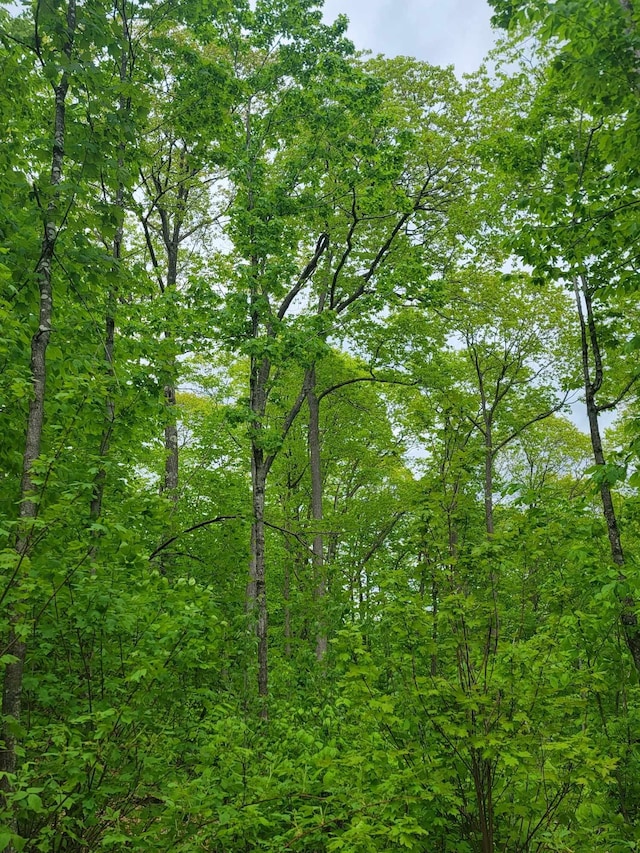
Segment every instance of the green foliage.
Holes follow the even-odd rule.
[[[362,58],[345,36],[346,19],[327,25],[313,0],[109,4],[93,0],[78,5],[77,38],[66,55],[67,3],[44,2],[0,15],[2,149],[0,159],[0,665],[5,682],[26,644],[20,715],[4,714],[3,762],[15,737],[15,766],[0,781],[0,851],[298,851],[308,853],[624,852],[639,847],[638,675],[630,660],[620,617],[623,604],[638,597],[639,548],[637,366],[637,23],[624,2],[493,2],[498,22],[535,39],[532,65],[513,41],[493,81],[483,73],[460,84],[451,72],[407,58]],[[583,368],[580,336],[563,286],[585,275],[601,346],[601,411],[627,400],[624,416],[607,436],[607,462],[593,466],[588,437],[560,413]],[[33,393],[32,342],[39,335],[37,267],[48,205],[59,224],[52,267],[53,326],[46,354],[45,412],[40,455],[30,470],[35,519],[19,521],[25,428]],[[255,696],[256,647],[249,567],[255,557],[255,473],[264,464],[269,697]],[[54,89],[69,81],[62,184],[50,187]],[[625,573],[613,564],[598,499],[609,488],[624,537]],[[321,514],[311,469],[311,391],[319,404]],[[173,494],[161,493],[171,426],[178,435],[179,485]]]

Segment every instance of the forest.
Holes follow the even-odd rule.
[[[636,0],[489,0],[500,43],[477,73],[457,77],[452,68],[359,51],[347,37],[347,17],[325,23],[318,0],[32,0],[0,6],[0,679],[0,851],[186,853],[392,853],[621,853],[640,850],[640,155],[640,2]]]

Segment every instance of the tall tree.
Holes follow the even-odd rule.
[[[311,69],[298,65],[306,89],[292,86],[289,48],[284,56],[287,88],[279,92],[272,77],[283,72],[275,62],[264,57],[252,84],[268,87],[269,99],[260,91],[261,101],[251,92],[244,112],[242,173],[233,174],[239,188],[232,216],[232,232],[238,255],[244,258],[237,289],[229,301],[230,341],[245,348],[251,359],[249,405],[253,445],[254,521],[251,597],[257,600],[259,641],[259,694],[267,695],[267,622],[264,545],[264,496],[268,473],[280,446],[310,391],[313,398],[313,364],[322,352],[332,323],[346,324],[356,313],[356,306],[381,307],[386,289],[392,288],[395,255],[403,248],[402,276],[412,262],[414,275],[419,275],[419,261],[429,243],[427,234],[441,230],[448,210],[459,199],[464,159],[457,120],[462,116],[462,101],[449,74],[418,64],[412,69],[420,95],[403,90],[400,81],[407,63],[374,64],[369,70],[356,69],[332,49],[333,62],[324,61]],[[294,358],[308,369],[299,393],[277,429],[268,428],[266,421],[276,368]],[[237,311],[245,302],[249,337],[243,340]],[[452,110],[441,112],[438,101],[446,91],[452,93]],[[310,312],[298,313],[315,290]],[[329,30],[319,30],[313,38],[329,38]],[[426,165],[420,153],[428,151],[432,159]],[[306,251],[307,263],[297,260]]]
[[[195,323],[190,323],[182,296],[188,276],[188,254],[196,249],[197,242],[215,223],[226,203],[216,190],[221,178],[219,165],[225,158],[225,141],[232,109],[233,86],[230,73],[229,45],[225,45],[222,36],[227,11],[222,7],[207,26],[185,31],[180,27],[180,12],[174,20],[165,21],[154,36],[154,45],[163,52],[163,75],[156,74],[154,103],[150,112],[147,156],[140,169],[140,192],[144,197],[140,217],[150,265],[159,290],[155,315],[162,344],[155,367],[164,399],[164,436],[165,462],[160,489],[175,506],[179,495],[179,442],[176,394],[180,373],[178,357],[192,345],[191,337]]]
[[[17,765],[17,743],[16,726],[20,723],[24,665],[26,653],[26,633],[22,618],[20,587],[25,564],[33,544],[38,507],[38,488],[34,479],[34,468],[41,452],[46,392],[46,360],[53,320],[53,268],[56,243],[65,219],[64,204],[73,200],[60,198],[65,158],[67,100],[77,27],[77,12],[75,0],[71,0],[64,8],[64,16],[61,28],[52,27],[51,40],[43,46],[41,27],[34,31],[33,49],[50,74],[52,101],[51,165],[48,192],[43,185],[43,231],[40,251],[33,278],[38,290],[38,326],[32,333],[30,366],[32,390],[27,421],[23,458],[19,516],[15,547],[17,558],[11,581],[11,606],[6,651],[11,657],[6,666],[3,679],[3,746],[0,752],[0,767],[3,791],[10,794]],[[45,19],[51,27],[53,10],[45,10]],[[17,823],[14,817],[12,829],[17,830]]]
[[[613,98],[614,110],[604,109],[609,102],[597,88],[590,110],[582,106],[585,92],[577,84],[567,86],[558,72],[557,63],[549,63],[546,49],[533,75],[524,72],[518,75],[516,90],[522,110],[512,147],[496,140],[488,145],[497,155],[500,175],[518,189],[520,213],[512,213],[523,220],[516,234],[507,241],[514,252],[535,268],[539,279],[560,280],[574,291],[582,344],[579,358],[594,459],[600,469],[599,484],[612,561],[620,568],[623,562],[622,549],[602,446],[598,417],[600,411],[615,410],[639,378],[623,353],[633,345],[634,331],[622,328],[616,318],[626,293],[637,289],[636,257],[638,253],[635,178],[631,172],[618,184],[625,167],[617,159],[624,143],[616,138],[624,118],[615,112],[620,105]],[[637,617],[635,600],[625,592],[625,574],[621,571],[620,622],[633,662],[638,665]],[[598,404],[596,397],[607,374],[609,398]],[[605,326],[618,327],[605,348],[602,333]],[[526,142],[530,153],[518,162],[513,155]],[[514,91],[512,84],[506,81],[503,89]],[[606,362],[618,367],[606,372]]]

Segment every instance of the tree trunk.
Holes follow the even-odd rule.
[[[117,290],[111,287],[108,294],[105,322],[104,364],[108,384],[107,397],[105,402],[104,421],[99,450],[99,469],[94,481],[93,495],[90,506],[90,518],[92,522],[97,522],[101,516],[106,476],[105,461],[108,454],[115,421],[116,410],[113,384],[114,380],[115,316],[117,301]],[[114,202],[123,220],[116,230],[113,241],[112,252],[116,277],[121,258],[124,233],[124,184],[120,181],[117,188]],[[122,35],[127,48],[122,51],[120,63],[119,80],[121,85],[126,84],[129,71],[129,52],[131,45],[126,17],[122,14]],[[119,100],[119,111],[122,118],[128,113],[130,105],[126,97],[121,93]],[[125,144],[120,142],[119,149],[118,166],[121,170],[124,166]],[[94,561],[97,554],[97,543],[98,533],[95,537],[96,543],[91,550],[91,560]]]
[[[576,276],[574,280],[574,289],[581,334],[582,361],[586,404],[593,455],[595,464],[602,467],[607,463],[603,449],[599,423],[599,411],[596,398],[603,382],[603,365],[591,295],[586,277],[582,277],[581,286]],[[606,482],[602,481],[599,488],[612,559],[618,570],[618,580],[622,583],[626,582],[624,552],[622,546],[620,532],[610,487]],[[630,594],[621,598],[622,609],[620,619],[626,643],[637,671],[640,673],[640,634],[635,599]],[[591,359],[593,359],[594,376],[592,376]]]
[[[493,411],[485,409],[484,414],[485,431],[484,435],[485,443],[485,466],[484,489],[485,521],[487,539],[491,540],[494,534],[493,475],[494,464],[493,431]],[[492,604],[493,610],[489,632],[489,643],[488,648],[493,654],[497,652],[500,628],[498,606],[498,577],[492,561],[489,577],[491,588]]]
[[[493,449],[492,421],[490,416],[485,416],[485,466],[484,489],[485,523],[487,536],[491,538],[494,533],[493,481],[494,454]]]
[[[481,757],[475,749],[472,756],[472,772],[477,803],[482,853],[494,853],[494,821],[492,796],[493,774],[493,769],[490,761]]]
[[[328,639],[324,612],[326,592],[326,580],[324,558],[324,544],[322,532],[318,529],[323,520],[323,485],[321,465],[321,445],[319,413],[319,401],[315,391],[316,383],[315,364],[307,372],[305,382],[309,416],[308,442],[311,478],[311,511],[315,530],[312,547],[314,596],[318,614],[318,626],[316,640],[316,658],[321,662],[327,651]]]
[[[258,668],[258,695],[264,699],[260,714],[266,719],[267,711],[266,699],[268,695],[268,620],[265,554],[265,524],[264,520],[266,483],[272,457],[267,457],[261,443],[262,423],[266,412],[267,396],[267,385],[271,370],[271,365],[268,359],[252,358],[250,380],[250,404],[254,421],[251,437],[251,466],[253,519],[251,541],[251,577],[248,591],[254,595],[253,601],[249,601],[249,607],[256,607],[256,624]],[[254,322],[256,337],[259,318],[254,311]]]
[[[176,391],[175,378],[177,374],[176,358],[172,355],[165,366],[167,378],[164,387],[165,409],[166,422],[164,432],[165,456],[165,469],[162,492],[168,496],[175,506],[178,499],[179,469],[179,447],[176,411]],[[178,254],[181,237],[182,217],[185,211],[181,210],[176,213],[173,229],[169,238],[168,229],[164,228],[168,265],[167,270],[166,291],[176,290],[178,271]],[[165,339],[171,339],[171,333],[168,329],[165,333]],[[186,196],[183,203],[186,204]]]
[[[253,509],[253,523],[252,538],[253,552],[252,556],[253,580],[255,591],[255,605],[257,609],[256,630],[258,646],[258,694],[266,699],[268,695],[268,619],[265,564],[265,532],[264,515],[267,469],[265,465],[262,450],[254,447],[252,457]],[[263,716],[266,716],[266,704],[263,709]]]
[[[176,390],[174,382],[164,385],[165,409],[167,420],[164,431],[165,457],[165,468],[162,491],[175,505],[178,499],[179,471],[179,445],[176,412]],[[175,375],[176,367],[174,359],[169,370]]]
[[[177,374],[177,365],[175,357],[171,356],[166,367],[168,379],[164,386],[165,412],[167,419],[164,432],[165,448],[165,470],[163,486],[163,491],[171,500],[175,504],[178,498],[179,456],[179,449],[176,410],[176,393],[175,378]],[[165,237],[168,265],[167,272],[166,289],[170,291],[175,290],[177,284],[178,270],[178,255],[182,222],[183,209],[176,213],[174,225],[170,240]],[[165,337],[170,340],[172,334],[167,330]],[[186,205],[186,196],[184,201]]]
[[[434,679],[438,673],[438,613],[439,591],[437,575],[437,568],[435,562],[432,564],[431,587],[432,615],[432,648],[430,670],[431,675]]]
[[[93,495],[90,506],[90,518],[93,523],[101,517],[105,483],[106,479],[106,472],[104,463],[108,454],[115,418],[115,401],[112,395],[108,394],[105,404],[104,422],[99,449],[100,468],[94,479]],[[114,295],[109,293],[109,305],[105,322],[105,367],[109,380],[114,378],[113,362],[115,339]],[[92,560],[97,554],[97,543],[92,549]],[[120,257],[115,255],[115,242],[114,245],[114,258]]]
[[[284,650],[286,658],[290,658],[292,650],[291,645],[291,619],[290,596],[290,567],[287,561],[284,571],[283,591],[284,609],[284,637],[285,641]],[[291,549],[287,547],[288,554],[290,559],[292,558]]]
[[[108,455],[116,414],[116,408],[113,385],[115,376],[114,368],[115,330],[115,312],[117,297],[115,290],[109,290],[105,326],[104,364],[108,383],[107,397],[104,404],[104,420],[99,449],[99,470],[95,477],[92,499],[90,505],[90,518],[92,522],[97,522],[101,518],[106,476],[105,462]],[[117,230],[113,240],[112,256],[116,265],[120,262],[123,237],[124,232],[122,224]],[[124,189],[122,183],[118,188],[115,201],[116,206],[122,209],[124,205]],[[98,547],[97,543],[98,534],[94,532],[95,541],[90,556],[92,561],[96,559]]]
[[[159,261],[155,251],[147,217],[142,220],[147,245],[157,277],[160,291],[163,295],[175,291],[177,284],[180,245],[185,238],[183,231],[190,191],[190,182],[196,173],[190,170],[187,151],[182,147],[179,152],[179,168],[180,182],[177,190],[175,207],[170,210],[163,200],[168,187],[162,183],[160,174],[152,172],[148,181],[143,175],[144,183],[150,193],[155,188],[156,197],[152,201],[151,210],[156,210],[160,218],[160,231],[167,262],[166,279],[162,275]],[[179,446],[176,410],[176,387],[178,372],[178,364],[174,353],[170,353],[159,368],[162,379],[165,408],[164,444],[165,452],[164,472],[159,491],[172,501],[174,509],[178,499],[179,473]],[[164,341],[172,341],[173,335],[170,319],[167,318],[164,334]]]
[[[40,256],[36,269],[36,278],[39,289],[39,307],[38,328],[32,336],[30,367],[33,394],[29,406],[23,463],[17,544],[18,568],[16,575],[16,586],[20,584],[19,573],[20,566],[31,550],[34,523],[38,513],[37,490],[32,477],[34,464],[40,455],[45,409],[46,377],[46,354],[52,328],[53,307],[52,267],[58,232],[58,214],[59,188],[62,180],[65,146],[66,99],[69,87],[69,79],[65,71],[58,85],[53,87],[55,99],[54,118],[54,129],[50,183],[54,190],[47,208]],[[12,776],[17,768],[17,738],[15,726],[20,721],[24,664],[26,656],[25,633],[19,606],[12,604],[9,611],[10,632],[7,650],[14,660],[7,664],[4,675],[2,704],[3,724],[3,746],[0,752],[0,789],[5,797],[11,792],[13,783]],[[67,32],[63,52],[69,61],[71,56],[76,25],[76,1],[69,0],[67,11]],[[11,829],[17,831],[17,822],[13,818]],[[13,845],[8,845],[7,852],[14,853]]]

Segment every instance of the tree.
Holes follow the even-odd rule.
[[[413,229],[438,229],[460,190],[457,129],[454,120],[461,106],[456,100],[451,114],[439,110],[440,89],[453,88],[451,76],[422,65],[413,69],[421,89],[418,102],[405,94],[401,113],[392,100],[380,101],[382,82],[372,73],[356,69],[332,45],[329,56],[315,67],[296,66],[306,88],[293,83],[290,49],[282,57],[283,66],[265,59],[249,82],[262,101],[249,94],[238,146],[240,172],[231,172],[238,185],[230,229],[241,264],[237,265],[237,287],[228,299],[230,344],[241,347],[251,357],[249,407],[253,445],[254,523],[250,599],[255,598],[258,614],[259,694],[267,695],[267,619],[264,546],[264,491],[273,460],[306,399],[313,396],[313,364],[324,349],[331,324],[353,316],[355,305],[381,299],[391,258],[401,244],[415,259],[428,240],[414,237]],[[282,426],[270,430],[265,422],[275,369],[293,357],[306,366],[306,378],[289,411],[282,414]],[[396,63],[388,66],[388,97],[398,96],[398,78],[405,69]],[[313,291],[311,313],[293,313]],[[416,153],[429,147],[434,159],[426,166]],[[413,134],[409,128],[418,113],[424,121]],[[315,39],[331,38],[329,30],[316,30]],[[287,88],[279,92],[276,80],[286,81]],[[303,51],[295,62],[309,61]],[[306,248],[306,264],[297,260]],[[239,308],[247,312],[243,322],[238,314]],[[313,125],[303,122],[311,114]]]
[[[43,191],[43,230],[40,254],[35,267],[34,279],[38,292],[38,327],[32,332],[30,369],[33,395],[30,399],[23,456],[19,517],[15,546],[17,558],[7,592],[13,599],[9,615],[9,633],[5,653],[11,656],[6,665],[3,682],[3,747],[0,753],[0,767],[4,795],[10,794],[17,765],[17,740],[15,727],[20,723],[24,665],[26,653],[26,640],[20,604],[23,566],[32,548],[38,511],[38,488],[34,479],[35,467],[41,453],[46,391],[46,359],[53,319],[53,273],[54,253],[59,231],[64,221],[64,202],[61,195],[66,139],[66,102],[70,83],[69,66],[72,60],[77,24],[75,0],[71,0],[66,6],[61,31],[48,47],[45,60],[38,33],[34,34],[34,50],[51,74],[53,125],[51,144],[50,192]],[[12,830],[18,829],[15,815],[12,821]]]
[[[621,567],[624,560],[618,527],[602,447],[598,418],[599,412],[616,409],[637,379],[635,372],[622,364],[619,342],[631,347],[634,333],[617,329],[618,339],[609,335],[608,359],[619,365],[609,399],[599,405],[595,398],[603,383],[605,360],[599,327],[616,324],[617,304],[625,300],[624,291],[635,289],[636,239],[615,240],[612,230],[635,233],[635,205],[626,194],[633,193],[633,182],[614,188],[611,173],[617,171],[611,159],[613,136],[620,126],[620,116],[587,114],[580,106],[580,92],[563,86],[552,63],[536,70],[536,90],[531,91],[531,80],[522,76],[524,100],[517,147],[526,140],[535,157],[529,156],[520,170],[508,145],[498,156],[504,170],[516,180],[521,192],[519,201],[521,224],[510,245],[522,260],[535,266],[539,277],[562,281],[574,291],[582,343],[580,360],[594,460],[601,469],[599,485],[613,563]],[[621,594],[621,621],[631,656],[638,665],[636,604],[623,590]],[[620,580],[624,588],[625,576],[621,571]]]
[[[222,21],[211,23],[206,32],[207,41],[200,44],[196,34],[180,32],[176,24],[172,30],[161,29],[156,39],[165,61],[164,78],[157,83],[156,104],[150,115],[149,153],[140,170],[140,192],[144,194],[140,217],[150,264],[158,286],[157,325],[163,343],[156,368],[163,391],[165,405],[164,426],[165,465],[160,489],[175,506],[179,495],[179,444],[176,393],[179,377],[178,357],[192,345],[191,335],[193,327],[180,295],[186,288],[188,269],[181,257],[216,220],[221,213],[211,209],[214,204],[225,204],[216,198],[215,187],[221,178],[218,166],[225,156],[224,145],[232,109],[232,90],[228,55],[214,26]],[[173,105],[167,113],[167,101]]]

